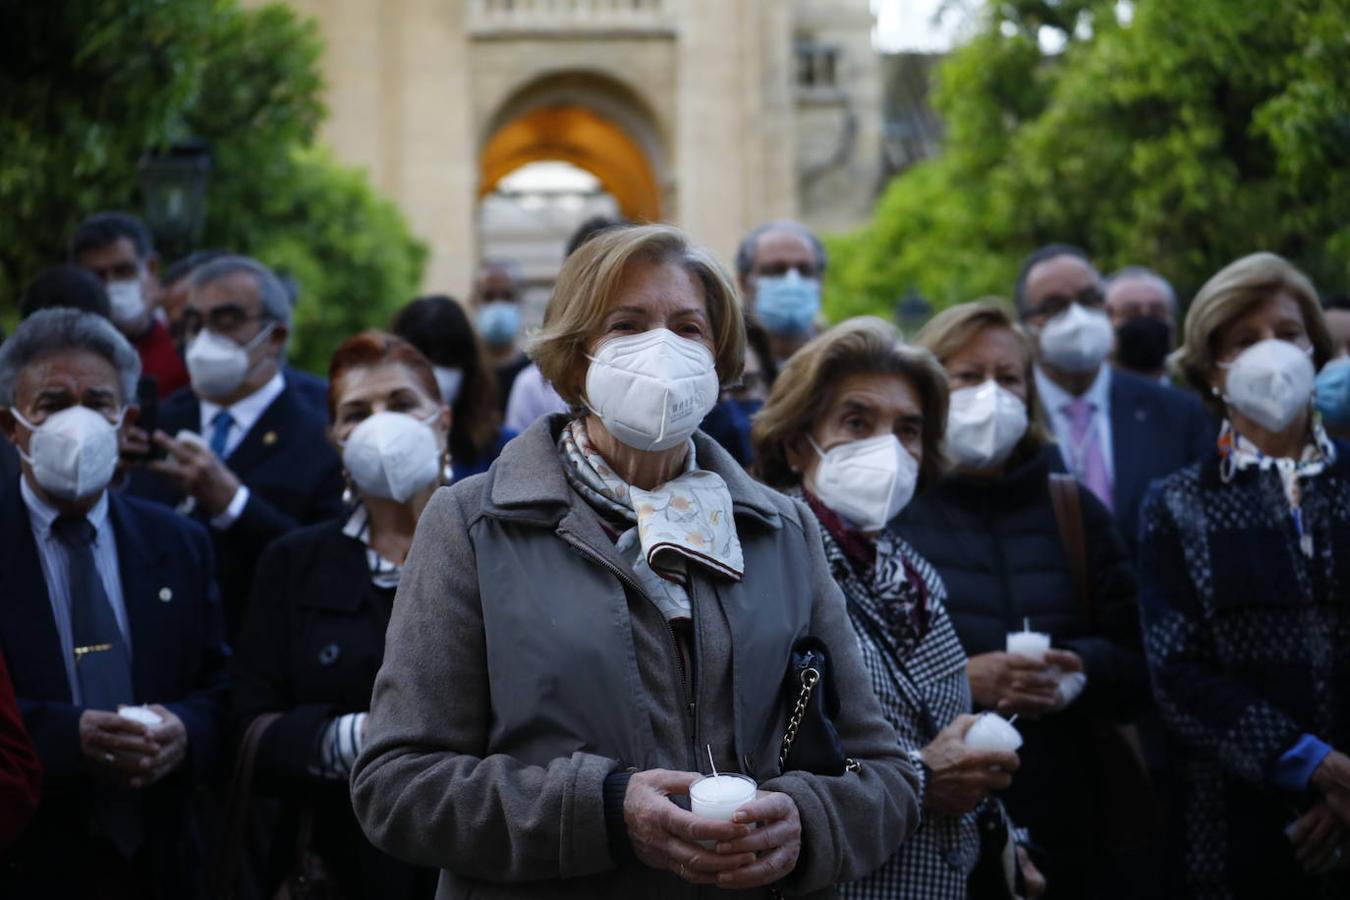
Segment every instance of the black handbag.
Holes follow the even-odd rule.
[[[839,713],[840,703],[826,646],[820,639],[808,636],[798,641],[792,648],[784,688],[787,705],[788,723],[781,747],[779,760],[781,772],[800,771],[821,775],[836,776],[860,769],[860,763],[847,757],[833,721]]]

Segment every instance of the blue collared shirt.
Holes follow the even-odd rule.
[[[1067,469],[1078,477],[1082,477],[1073,454],[1072,427],[1070,419],[1063,411],[1064,405],[1078,399],[1063,389],[1036,367],[1034,375],[1039,398],[1048,416]],[[1110,409],[1111,367],[1103,363],[1093,383],[1081,397],[1094,405],[1091,427],[1095,430],[1110,482],[1115,484],[1115,476]]]
[[[61,512],[41,499],[23,476],[20,480],[20,491],[29,514],[30,524],[40,560],[52,613],[62,652],[73,704],[82,705],[82,695],[75,668],[69,573],[70,563],[65,546],[52,532],[52,525]],[[86,515],[95,530],[93,550],[94,561],[130,656],[131,639],[121,582],[114,531],[108,515],[109,503],[106,490]]]

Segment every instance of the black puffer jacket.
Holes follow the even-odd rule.
[[[1053,896],[1097,894],[1088,881],[1101,848],[1094,834],[1102,811],[1092,735],[1093,723],[1129,720],[1147,705],[1149,695],[1146,670],[1140,647],[1135,577],[1109,513],[1088,490],[1080,489],[1085,542],[1094,595],[1092,615],[1076,595],[1051,500],[1048,481],[1059,452],[1052,446],[1012,462],[1005,475],[990,481],[950,475],[914,500],[895,521],[899,531],[939,572],[948,589],[948,609],[968,656],[1005,650],[1007,632],[1021,629],[1026,618],[1033,630],[1051,634],[1053,646],[1074,651],[1084,660],[1088,681],[1084,694],[1068,709],[1035,722],[1020,720],[1017,724],[1026,741],[1019,755],[1023,763],[1006,798],[1014,820],[1031,828],[1033,841],[1045,847]]]

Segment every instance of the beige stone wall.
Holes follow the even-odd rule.
[[[478,190],[478,153],[495,128],[514,115],[548,103],[582,103],[617,123],[647,150],[661,187],[663,213],[729,262],[742,233],[768,218],[797,215],[825,229],[853,225],[868,214],[880,168],[880,92],[875,53],[871,51],[868,0],[644,0],[623,14],[589,0],[559,5],[543,0],[288,0],[298,11],[315,17],[328,46],[323,62],[330,114],[321,136],[344,162],[366,168],[377,186],[399,204],[432,251],[425,287],[464,296],[478,252],[474,224]],[[803,93],[796,84],[796,40],[803,36],[841,47],[840,90],[835,94]],[[852,118],[849,145],[840,151],[843,126]]]

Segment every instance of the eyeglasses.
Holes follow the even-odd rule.
[[[1027,318],[1052,318],[1065,311],[1074,303],[1089,309],[1103,308],[1104,304],[1104,295],[1097,287],[1087,287],[1072,295],[1056,293],[1049,294],[1042,299],[1035,309],[1028,313]]]
[[[249,321],[268,320],[273,318],[265,313],[251,314],[242,306],[235,304],[222,304],[211,309],[205,316],[197,310],[189,307],[183,311],[180,321],[181,328],[184,336],[189,339],[196,337],[203,328],[222,335],[230,335]]]

